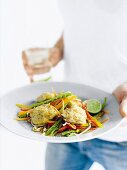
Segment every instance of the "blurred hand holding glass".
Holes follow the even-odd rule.
[[[56,61],[57,56],[58,54],[58,50],[55,48],[32,48],[24,50],[23,50],[22,54],[23,64],[26,71],[29,77],[31,82],[34,82],[35,75],[37,75],[41,74],[41,75],[45,73],[48,73],[48,75],[46,74],[47,77],[51,76],[51,72],[50,71],[52,67],[54,64],[54,60]]]

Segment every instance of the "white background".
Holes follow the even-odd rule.
[[[63,23],[57,7],[57,1],[55,0],[8,0],[1,0],[0,3],[0,96],[9,91],[13,89],[29,83],[29,80],[23,68],[22,64],[21,55],[22,49],[33,47],[52,47],[57,40],[60,36],[62,32],[63,28]],[[44,159],[45,155],[46,143],[42,143],[23,138],[15,135],[9,132],[0,126],[0,170],[44,170]],[[61,63],[49,73],[53,75],[53,80],[61,81],[63,76],[63,63]],[[99,170],[103,170],[97,163],[90,169]]]

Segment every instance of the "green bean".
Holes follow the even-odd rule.
[[[102,111],[104,109],[107,103],[107,98],[105,97],[103,102],[102,105]]]
[[[62,122],[62,119],[59,119],[58,121],[47,130],[45,134],[46,136],[51,135],[49,136],[54,136],[58,130]]]
[[[58,99],[65,98],[72,95],[72,93],[68,91],[69,92],[62,93],[57,95],[57,96],[47,100],[44,100],[40,102],[33,103],[33,104],[29,106],[21,104],[16,104],[16,106],[22,109],[31,109],[38,106],[45,104],[47,104],[54,101]]]

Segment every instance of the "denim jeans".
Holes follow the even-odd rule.
[[[116,143],[114,142],[110,142],[98,139],[94,139],[89,141],[77,143],[63,144],[48,144],[47,148],[46,157],[46,170],[88,170],[95,161],[99,163],[107,170],[127,170],[127,142]]]

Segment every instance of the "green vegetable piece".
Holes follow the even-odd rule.
[[[55,135],[59,128],[62,122],[62,119],[60,119],[46,131],[45,135],[47,136],[51,135],[49,136],[55,136]]]
[[[29,116],[27,115],[29,114],[25,113],[21,115],[16,115],[20,118],[25,118]]]
[[[102,105],[100,101],[96,99],[89,99],[91,100],[86,100],[85,102],[87,107],[87,111],[91,113],[95,114],[101,111],[102,107]]]
[[[62,107],[59,111],[60,113],[67,107],[68,103],[66,103],[65,105],[64,103],[64,108]]]
[[[16,104],[16,106],[20,108],[25,110],[26,108],[26,110],[31,108],[29,107],[31,106],[29,106],[22,104]]]
[[[63,136],[69,136],[72,132],[74,134],[75,132],[75,135],[77,131],[75,130],[67,130],[69,131],[65,131],[60,134]]]
[[[102,111],[104,109],[107,103],[107,98],[105,97],[103,102],[102,105]]]
[[[76,135],[76,133],[72,132],[66,136],[68,137],[72,137]]]
[[[49,103],[54,101],[58,99],[65,98],[72,95],[72,93],[70,92],[66,92],[59,94],[55,97],[47,100],[44,100],[40,102],[33,103],[33,104],[29,106],[21,104],[16,104],[16,106],[22,109],[31,109],[38,106],[45,104],[49,104]]]
[[[39,106],[43,104],[49,104],[49,103],[54,101],[58,99],[65,98],[72,95],[72,93],[70,92],[64,92],[66,93],[62,93],[53,98],[49,99],[45,101],[38,102],[31,105],[28,107],[33,108]]]

